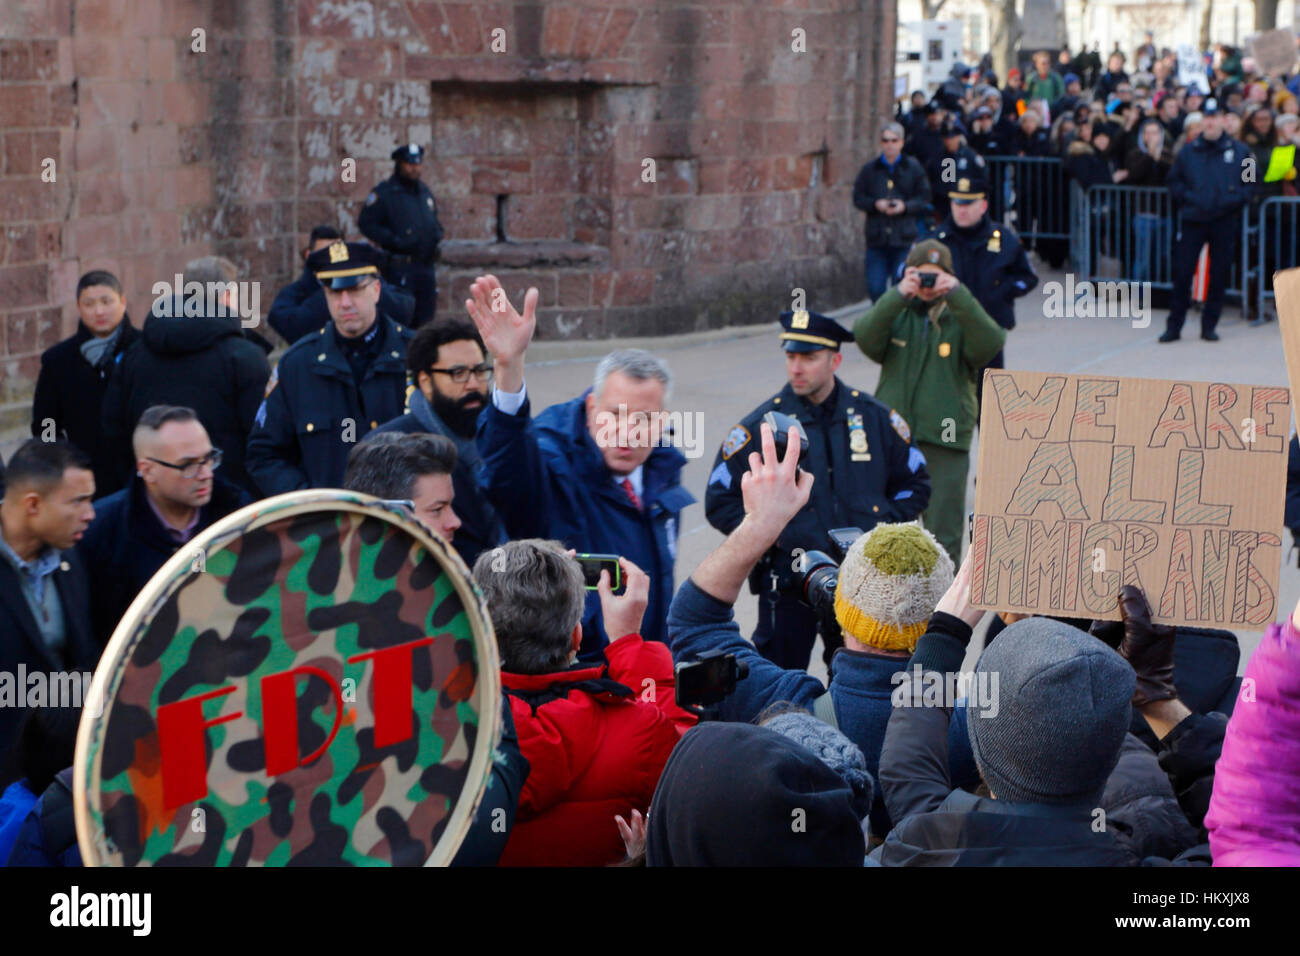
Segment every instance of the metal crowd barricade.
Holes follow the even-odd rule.
[[[1024,241],[1047,239],[1069,240],[1071,236],[1071,216],[1063,166],[1060,157],[987,156],[985,160],[989,185],[989,214],[993,221],[1011,226]]]
[[[1256,268],[1250,271],[1250,277],[1256,279],[1256,315],[1263,315],[1266,300],[1273,300],[1272,276],[1274,272],[1300,265],[1297,249],[1300,244],[1300,197],[1278,197],[1267,198],[1259,205],[1254,234],[1255,241],[1250,244],[1256,257]]]
[[[1174,209],[1170,195],[1165,187],[1148,187],[1113,184],[1092,185],[1085,191],[1073,183],[1071,255],[1080,281],[1116,280],[1151,283],[1152,288],[1172,289],[1172,248],[1180,223],[1180,214]],[[1225,291],[1226,297],[1246,303],[1250,275],[1250,258],[1255,245],[1251,212],[1248,205],[1240,214],[1241,241],[1239,251],[1231,266]]]

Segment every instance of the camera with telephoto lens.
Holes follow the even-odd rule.
[[[857,527],[830,529],[827,535],[831,550],[835,552],[836,558],[823,551],[813,550],[804,552],[797,556],[795,570],[796,576],[790,589],[817,614],[823,633],[833,633],[838,626],[834,609],[835,595],[838,583],[840,565],[853,543],[865,533]]]

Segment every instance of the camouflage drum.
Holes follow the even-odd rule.
[[[180,548],[134,601],[115,632],[95,674],[77,740],[74,789],[79,845],[87,865],[440,865],[448,863],[463,840],[488,781],[499,732],[500,687],[495,639],[481,598],[457,554],[398,505],[346,491],[316,490],[276,496],[237,511]]]

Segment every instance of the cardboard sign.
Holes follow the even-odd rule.
[[[1288,388],[990,369],[984,382],[976,504],[972,540],[972,605],[986,609],[1097,619],[1120,619],[1116,596],[1123,583],[1143,588],[1157,622],[1259,630],[1275,619],[1282,539],[1290,408]]]
[[[1300,394],[1297,390],[1300,386],[1300,267],[1274,273],[1273,282],[1279,326],[1292,394]]]
[[[1276,29],[1261,32],[1251,39],[1251,55],[1255,58],[1258,71],[1263,74],[1273,76],[1280,76],[1290,73],[1297,59],[1296,33],[1288,29]]]
[[[1203,57],[1197,48],[1189,44],[1183,44],[1178,47],[1178,83],[1187,86],[1196,86],[1204,93],[1208,93],[1209,89]]]
[[[366,495],[317,489],[278,496],[245,507],[198,535],[162,567],[122,618],[96,671],[90,696],[79,730],[74,768],[74,798],[79,845],[86,865],[421,865],[448,863],[466,834],[490,774],[500,717],[499,665],[490,620],[464,565],[453,550],[405,513]]]

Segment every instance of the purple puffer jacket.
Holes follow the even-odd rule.
[[[1235,710],[1228,725],[1220,759],[1216,766],[1212,795],[1206,820],[1214,866],[1300,866],[1300,636],[1288,615],[1284,625],[1272,624],[1248,663]]]

